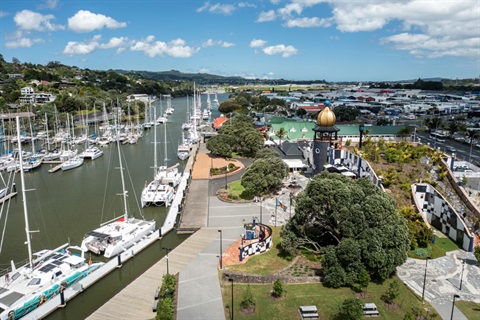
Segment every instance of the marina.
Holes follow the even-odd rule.
[[[35,171],[26,173],[27,184],[34,186],[36,192],[44,195],[37,195],[35,201],[29,200],[40,212],[33,215],[33,223],[41,232],[34,235],[40,242],[63,243],[59,240],[69,239],[71,243],[80,243],[84,233],[96,225],[100,218],[94,216],[101,212],[102,219],[120,211],[122,201],[117,197],[120,181],[107,172],[111,170],[116,146],[113,144],[104,148],[105,155],[94,161],[87,160],[82,167],[72,170],[60,172],[59,163],[51,162]],[[72,297],[81,296],[83,301],[93,299],[94,303],[89,304],[90,311],[82,310],[85,315],[92,312],[100,301],[105,301],[129,281],[126,277],[122,277],[126,282],[117,280],[115,274],[127,269],[131,275],[140,273],[162,256],[156,255],[147,257],[149,251],[157,251],[159,246],[167,242],[170,247],[176,246],[188,237],[169,232],[175,228],[184,195],[183,190],[188,184],[189,172],[186,168],[188,161],[181,161],[178,171],[184,172],[176,193],[169,208],[162,207],[138,208],[138,195],[150,168],[146,154],[153,154],[151,149],[153,137],[152,130],[145,131],[145,137],[136,144],[126,144],[121,146],[126,161],[127,173],[126,180],[135,186],[128,200],[128,207],[136,207],[133,211],[137,214],[141,209],[146,219],[154,219],[160,227],[155,231],[118,256],[122,266],[118,272],[111,272],[118,268],[117,257],[106,261],[94,255],[92,260],[105,262],[104,266],[90,276],[64,291],[64,303],[68,302],[69,308],[56,309],[63,305],[59,299],[49,300],[36,310],[35,317],[51,313],[55,319],[66,318],[68,313],[79,314],[79,307]],[[170,115],[166,134],[170,137],[175,135],[177,140],[169,138],[168,152],[174,155],[178,144],[181,140],[182,126],[186,109],[182,109],[182,101],[186,106],[186,98],[172,99],[176,110]],[[11,259],[16,262],[22,260],[22,247],[14,247],[8,244],[20,236],[10,231],[21,230],[21,224],[17,219],[17,215],[10,215],[8,223],[17,225],[18,227],[8,229],[0,259],[2,268],[8,266]],[[13,211],[22,203],[19,197],[11,198]],[[39,209],[39,199],[45,199],[47,209]],[[101,285],[103,289],[98,290],[98,279],[102,283],[109,283],[107,292],[105,292],[105,284]],[[135,266],[125,263],[135,257]],[[88,290],[86,294],[78,295],[91,286],[97,289]],[[61,232],[50,232],[52,225]],[[54,200],[47,200],[51,194],[57,195]],[[159,238],[163,240],[152,246]],[[58,173],[50,174],[55,168]],[[107,190],[112,188],[113,192],[107,192]],[[85,197],[91,200],[84,202]]]

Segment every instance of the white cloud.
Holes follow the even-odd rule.
[[[267,41],[259,39],[254,39],[252,40],[251,41],[249,47],[252,48],[259,48],[264,47],[267,42]]]
[[[479,22],[480,2],[476,0],[463,0],[459,1],[443,0],[397,0],[383,1],[373,0],[351,1],[323,0],[291,0],[276,11],[262,12],[257,22],[273,21],[276,17],[283,20],[282,25],[290,28],[297,27],[302,28],[325,27],[335,26],[340,32],[370,32],[378,30],[385,31],[388,35],[379,40],[380,44],[387,45],[396,50],[402,50],[419,57],[463,56],[470,57],[480,56],[480,46],[476,45],[480,41]],[[324,8],[330,8],[331,12],[327,12]]]
[[[393,36],[382,38],[380,43],[391,45],[394,49],[403,50],[420,57],[436,58],[444,56],[465,56],[478,57],[480,53],[480,37],[468,39],[453,39],[445,37],[441,39],[422,34],[401,33]]]
[[[227,15],[225,16],[232,15],[237,9],[246,8],[256,8],[256,5],[254,3],[246,2],[241,2],[236,5],[230,4],[225,4],[217,3],[213,4],[209,1],[208,1],[203,4],[203,6],[197,9],[196,12],[200,13],[206,11],[204,12],[210,12],[208,13]]]
[[[320,27],[327,27],[331,26],[331,19],[321,19],[316,17],[310,18],[309,18],[303,17],[305,18],[300,18],[288,20],[285,25],[286,26],[290,28],[295,27],[305,28]]]
[[[130,50],[135,51],[143,51],[146,56],[152,57],[168,55],[175,58],[188,58],[199,52],[201,48],[194,48],[187,46],[184,40],[179,38],[171,41],[167,43],[160,41],[154,41],[154,36],[148,36],[145,40],[141,41],[136,41],[130,48]]]
[[[265,22],[272,21],[276,20],[277,17],[275,12],[274,10],[270,10],[266,12],[262,11],[257,19],[257,22]]]
[[[198,73],[208,73],[211,71],[207,68],[202,68],[198,70]]]
[[[23,38],[18,38],[12,41],[8,41],[5,45],[6,47],[10,49],[23,48],[28,48],[32,47],[35,43],[39,43],[44,41],[41,39],[33,39],[27,38],[21,37]]]
[[[14,19],[15,22],[18,28],[22,30],[26,30],[45,31],[45,30],[52,31],[63,29],[65,28],[60,25],[54,25],[49,21],[56,18],[52,15],[43,15],[39,13],[28,10],[23,10],[16,13]]]
[[[110,17],[108,17],[102,14],[96,14],[89,11],[84,10],[80,10],[72,17],[68,19],[68,28],[75,32],[81,33],[90,32],[95,30],[99,30],[103,28],[107,28],[112,29],[122,28],[126,27],[126,22],[119,22]]]
[[[295,47],[291,46],[286,46],[282,44],[279,45],[266,47],[261,50],[266,54],[269,55],[281,54],[283,58],[287,58],[298,53],[298,51]]]
[[[81,55],[85,55],[99,49],[105,49],[118,48],[116,52],[119,53],[123,51],[128,43],[128,38],[124,37],[114,37],[110,39],[107,43],[100,43],[101,37],[100,35],[96,35],[93,37],[83,42],[78,42],[72,41],[68,42],[62,53],[68,56]]]
[[[282,0],[270,0],[271,3],[275,5],[279,4],[281,1]]]
[[[238,8],[256,8],[256,5],[248,2],[241,2],[238,4]]]
[[[45,0],[44,2],[38,5],[37,6],[38,9],[54,9],[58,6],[59,0]]]
[[[202,47],[207,48],[205,47],[216,46],[225,47],[225,48],[234,46],[234,44],[232,43],[226,42],[219,40],[215,41],[211,39],[208,39],[208,40],[203,43],[202,42]]]
[[[221,3],[211,4],[209,1],[204,3],[204,5],[195,11],[199,13],[204,11],[216,14],[230,15],[237,9],[234,5],[228,4],[219,4]]]
[[[1,11],[0,12],[0,18],[6,17],[8,14],[7,12]]]

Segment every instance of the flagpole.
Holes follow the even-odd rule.
[[[277,212],[278,200],[276,197],[275,206],[275,224],[274,222],[276,228],[277,224],[276,226],[277,215]]]

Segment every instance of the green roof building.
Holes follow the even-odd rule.
[[[283,139],[286,140],[294,141],[299,140],[313,140],[314,133],[313,130],[316,124],[314,121],[310,121],[298,120],[281,117],[271,117],[265,124],[270,127],[269,133],[270,138],[274,140],[279,139],[275,136],[275,132],[281,128],[283,128],[288,132],[288,136]],[[399,133],[406,126],[371,126],[365,125],[364,137],[370,137],[375,140],[382,138],[385,140],[397,141],[405,138]],[[339,129],[338,138],[344,142],[348,140],[358,142],[359,138],[359,125],[346,124],[344,125],[338,123],[334,125]]]

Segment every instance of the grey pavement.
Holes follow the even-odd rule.
[[[440,315],[442,319],[450,319],[453,303],[453,295],[461,296],[455,300],[462,300],[480,302],[480,270],[479,265],[473,254],[460,250],[448,252],[446,256],[426,261],[417,259],[408,258],[406,263],[397,268],[397,273],[400,279],[416,293],[422,297],[426,268],[425,292],[424,297],[436,310]],[[453,319],[458,320],[468,319],[455,307]]]
[[[179,273],[179,280],[177,310],[177,319],[181,320],[185,319],[225,319],[223,303],[218,274],[220,251],[220,232],[217,231],[216,236],[208,246]],[[222,249],[223,251],[234,242],[239,239],[244,230],[242,220],[249,221],[259,210],[259,206],[253,203],[237,204],[228,203],[220,201],[216,196],[209,196],[209,216],[208,227],[203,229],[209,229],[222,230]]]
[[[184,268],[179,272],[179,279],[177,309],[177,319],[181,320],[194,319],[225,319],[224,310],[218,272],[219,268],[220,246],[220,229],[222,237],[222,251],[239,239],[244,230],[243,221],[251,221],[254,217],[258,218],[262,217],[263,223],[269,225],[275,225],[275,198],[268,198],[261,202],[231,203],[221,201],[216,196],[212,195],[208,197],[208,218],[207,227],[201,229],[216,229],[217,233],[210,243]],[[285,210],[278,207],[276,211],[277,215],[277,225],[283,224],[290,215],[290,207]],[[288,206],[290,190],[287,188],[277,196],[278,200]],[[304,176],[296,178],[298,184],[305,186],[308,180]],[[289,185],[291,180],[287,179],[284,184]],[[215,194],[213,190],[208,194]],[[291,213],[295,213],[292,208]],[[301,189],[297,188],[295,192]]]

